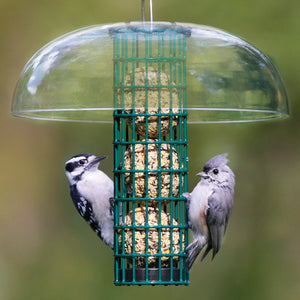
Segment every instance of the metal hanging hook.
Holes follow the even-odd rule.
[[[153,20],[153,9],[152,0],[149,0],[149,7],[150,21],[152,24]],[[145,19],[145,0],[142,0],[142,18],[143,22],[147,21]]]

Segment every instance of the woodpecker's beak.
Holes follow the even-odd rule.
[[[100,157],[96,157],[92,162],[93,164],[97,163],[106,158],[106,156],[102,156]]]
[[[202,172],[198,173],[195,175],[202,177],[204,179],[206,179],[210,177],[206,174],[208,173]]]
[[[103,157],[95,157],[89,164],[86,168],[87,169],[89,169],[100,162],[102,160],[106,158],[106,156],[101,156]]]

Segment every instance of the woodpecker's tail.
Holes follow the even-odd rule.
[[[194,262],[201,251],[205,245],[207,243],[202,243],[199,239],[195,239],[192,243],[190,243],[186,249],[186,251],[188,255],[188,257],[186,261],[187,265],[187,269],[189,272]]]

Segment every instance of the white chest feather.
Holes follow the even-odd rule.
[[[113,196],[113,182],[106,174],[99,170],[98,171],[85,174],[84,175],[81,180],[77,185],[79,193],[91,203],[96,217],[99,221],[103,220],[109,216],[110,207],[110,203],[109,198]]]
[[[202,180],[194,189],[191,194],[191,200],[189,210],[189,222],[191,223],[194,230],[192,231],[199,233],[205,234],[203,226],[206,225],[206,214],[208,207],[208,199],[211,195],[213,191],[211,187],[208,186],[210,185],[204,184]]]

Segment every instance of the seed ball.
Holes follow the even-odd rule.
[[[171,218],[169,214],[163,211],[159,212],[158,208],[148,207],[148,226],[151,226],[148,230],[148,247],[147,252],[150,254],[155,254],[159,253],[166,254],[170,254],[170,249],[171,233],[170,228],[162,228],[160,231],[156,228],[150,228],[153,226],[168,226],[170,225],[176,226],[179,224],[174,218],[171,225]],[[146,254],[146,232],[145,228],[136,228],[134,231],[134,243],[135,253],[140,254]],[[172,249],[173,253],[177,254],[184,251],[184,236],[182,233],[182,240],[180,240],[180,229],[175,227],[172,231]],[[134,218],[135,216],[135,226],[146,226],[146,213],[147,211],[145,207],[140,207],[135,209]],[[132,254],[133,246],[133,231],[129,228],[125,228],[124,240],[125,246],[125,254]],[[148,256],[148,267],[153,268],[157,268],[159,265],[159,258],[156,256]],[[140,256],[135,259],[136,268],[144,268],[146,263],[146,257]],[[170,267],[170,258],[167,256],[161,256],[161,266],[165,268]],[[125,217],[125,226],[132,226],[133,213],[131,210]],[[122,234],[119,234],[119,247],[122,248]],[[178,255],[173,258],[173,263],[178,261]],[[128,261],[132,262],[131,257]],[[160,225],[159,222],[159,214],[160,216]],[[160,250],[159,247],[159,242],[160,244]]]
[[[174,148],[170,148],[170,144],[157,144],[154,139],[152,144],[148,144],[147,148],[145,144],[140,144],[130,145],[124,154],[125,158],[124,165],[125,163],[124,169],[129,170],[146,171],[144,172],[137,172],[125,173],[125,184],[127,188],[127,192],[137,198],[146,197],[146,176],[148,176],[148,192],[147,196],[150,198],[154,198],[158,197],[167,198],[171,196],[177,197],[179,193],[180,178],[178,173],[173,172],[172,175],[168,172],[161,172],[160,177],[158,172],[152,172],[161,169],[170,170],[178,170],[180,166],[178,154]],[[154,206],[158,206],[158,201],[152,200],[154,201],[149,201],[149,205]],[[135,183],[135,195],[133,195],[133,178]],[[170,164],[171,158],[171,152],[172,154],[172,169]],[[171,185],[170,181],[172,178],[172,190],[170,194]],[[133,160],[133,148],[134,150],[134,163]],[[145,204],[142,200],[140,204],[144,205]],[[148,161],[146,167],[146,156]],[[164,204],[168,202],[164,200]],[[145,154],[147,149],[147,155]],[[160,188],[160,194],[159,191],[159,186]]]
[[[164,72],[160,72],[156,69],[152,67],[147,68],[143,67],[141,68],[136,68],[135,71],[127,74],[124,79],[124,86],[128,86],[128,88],[123,88],[124,102],[122,106],[122,89],[118,89],[118,101],[121,108],[125,106],[125,112],[131,114],[134,106],[134,114],[145,114],[147,105],[147,113],[152,115],[155,114],[160,113],[162,117],[154,116],[149,116],[147,117],[143,115],[128,118],[127,122],[131,127],[134,119],[136,133],[143,137],[146,137],[146,118],[148,118],[148,138],[158,138],[160,131],[162,137],[168,134],[170,130],[170,124],[172,128],[177,126],[178,122],[178,116],[172,116],[170,121],[170,116],[165,114],[173,113],[178,115],[179,111],[179,96],[178,89],[174,88],[170,88],[170,85],[175,85],[175,82],[171,83],[168,75]],[[143,88],[139,88],[135,86],[143,86]],[[158,106],[161,108],[159,112]]]

